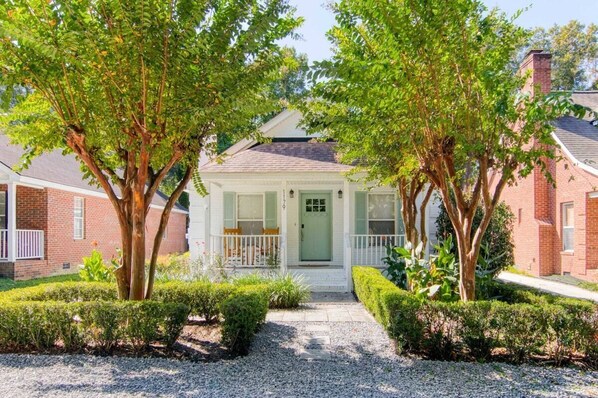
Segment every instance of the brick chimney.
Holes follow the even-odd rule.
[[[537,223],[538,231],[539,252],[535,254],[538,259],[539,275],[549,275],[556,272],[554,255],[555,243],[555,229],[556,209],[555,205],[556,197],[554,188],[546,179],[540,168],[536,167],[532,175],[534,186],[534,217]],[[519,69],[519,74],[529,77],[522,90],[532,94],[548,94],[551,90],[551,54],[538,50],[530,50],[525,57]],[[551,159],[544,159],[551,172],[555,172],[555,162]]]
[[[548,94],[551,90],[551,61],[552,55],[542,50],[530,50],[525,57],[519,69],[519,73],[523,75],[529,73],[529,78],[524,88],[525,91],[532,93],[537,93]]]

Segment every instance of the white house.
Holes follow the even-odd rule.
[[[262,134],[272,140],[267,144],[245,139],[227,150],[223,162],[207,159],[200,161],[200,174],[209,194],[203,198],[190,188],[190,210],[189,245],[192,259],[215,254],[225,267],[233,269],[260,269],[276,266],[285,271],[302,274],[315,291],[349,291],[351,287],[350,269],[352,265],[382,266],[387,244],[403,244],[403,228],[395,189],[378,187],[367,190],[363,183],[349,181],[344,174],[352,167],[337,162],[334,142],[317,142],[298,126],[301,116],[297,111],[285,110],[261,127]],[[433,238],[435,234],[434,220],[437,213],[437,206],[430,204],[428,211],[428,234]]]

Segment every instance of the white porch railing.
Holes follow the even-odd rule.
[[[388,245],[393,246],[403,246],[405,241],[404,235],[379,235],[357,234],[351,234],[349,237],[349,242],[351,261],[351,265],[375,266],[380,267],[384,266],[382,259],[387,256],[387,252],[386,248]]]
[[[25,259],[42,259],[44,256],[44,230],[24,230],[18,229],[16,232],[16,253],[15,258],[16,260]],[[9,257],[9,237],[8,230],[2,229],[0,232],[0,260],[7,260]]]
[[[210,246],[210,252],[221,256],[224,267],[279,267],[284,265],[283,250],[284,239],[282,235],[211,235]]]

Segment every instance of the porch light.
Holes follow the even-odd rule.
[[[337,194],[338,194],[338,198],[341,199],[342,199],[343,195],[343,194],[342,190],[339,190]]]
[[[294,190],[291,189],[289,192],[289,194],[290,198],[294,198]]]

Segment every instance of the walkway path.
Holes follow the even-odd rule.
[[[385,332],[350,295],[324,296],[318,295],[315,302],[302,309],[293,311],[272,311],[252,347],[250,355],[233,360],[210,363],[195,363],[187,361],[141,358],[95,357],[75,355],[56,356],[14,355],[0,355],[0,397],[155,397],[346,397],[528,397],[598,397],[598,372],[492,363],[488,364],[424,361],[396,356]],[[308,322],[308,318],[328,319]]]
[[[572,285],[548,280],[539,278],[526,276],[507,272],[502,272],[497,279],[507,282],[516,283],[522,285],[527,286],[548,292],[557,294],[569,297],[586,299],[598,302],[598,292],[594,292]]]

